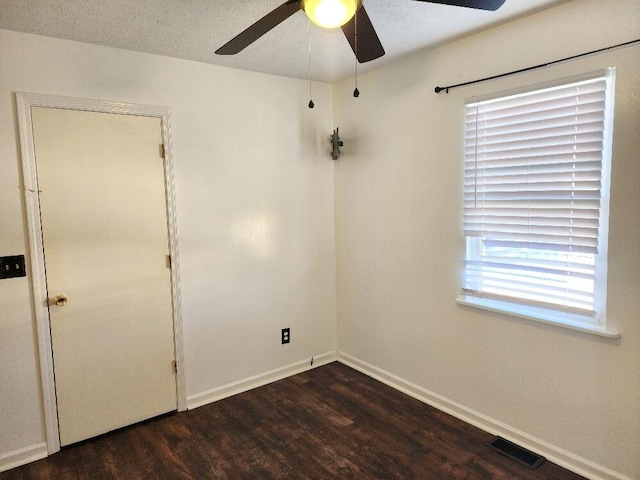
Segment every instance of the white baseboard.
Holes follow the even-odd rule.
[[[338,352],[337,360],[391,387],[455,417],[494,435],[498,435],[545,457],[550,461],[592,480],[634,480],[629,477],[604,467],[501,422],[440,395],[405,380],[398,376],[344,353]]]
[[[314,357],[313,367],[308,359],[191,396],[187,396],[187,409],[193,409],[276,381],[332,362],[336,360],[386,384],[393,388],[494,435],[499,435],[530,450],[543,455],[550,461],[592,480],[633,480],[632,478],[609,469],[535,437],[438,394],[407,381],[398,376],[344,353],[327,352]],[[5,471],[44,458],[48,456],[46,443],[33,445],[0,455],[0,472]]]
[[[287,377],[300,373],[337,360],[337,353],[334,351],[321,354],[313,357],[313,367],[310,363],[311,359],[298,362],[251,377],[238,381],[224,385],[220,387],[193,395],[187,396],[187,408],[192,409],[256,388]]]
[[[10,452],[0,455],[0,472],[6,471],[26,464],[38,460],[48,457],[48,452],[46,443],[41,443],[28,446],[21,449]]]

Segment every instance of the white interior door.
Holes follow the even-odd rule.
[[[167,264],[169,249],[163,160],[159,153],[161,127],[160,118],[48,108],[32,107],[32,114],[47,284],[59,428],[61,445],[66,445],[176,409],[176,381],[173,367],[174,345],[170,271]],[[59,296],[67,303],[63,306],[56,305],[50,300]]]

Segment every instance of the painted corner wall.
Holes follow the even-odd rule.
[[[259,381],[308,364],[312,356],[336,352],[333,162],[328,153],[328,136],[332,130],[332,85],[314,84],[315,110],[307,109],[309,87],[306,82],[128,51],[0,30],[0,255],[29,254],[16,114],[15,92],[23,92],[86,98],[169,107],[170,113],[178,224],[187,403],[192,406]],[[0,444],[0,467],[7,467],[46,454],[32,298],[29,277],[0,281]],[[280,330],[291,327],[291,344],[280,345]]]
[[[354,364],[442,404],[484,423],[502,427],[548,449],[593,478],[640,478],[640,233],[640,45],[623,48],[550,67],[435,95],[434,88],[507,72],[639,38],[640,34],[640,3],[636,0],[576,0],[414,56],[359,78],[360,98],[352,98],[353,78],[334,86],[334,121],[346,143],[335,171],[338,320],[339,353]],[[462,206],[463,105],[466,98],[516,88],[611,67],[617,67],[609,243],[608,324],[623,335],[616,341],[459,306],[454,301],[460,290],[463,257]]]
[[[412,57],[359,78],[360,98],[352,98],[353,80],[314,87],[315,110],[307,110],[307,82],[233,70],[185,61],[0,30],[0,255],[28,253],[14,92],[28,92],[167,106],[171,110],[181,268],[187,393],[192,405],[336,349],[336,295],[338,291],[339,350],[347,358],[552,445],[613,478],[640,478],[640,242],[640,163],[636,160],[640,145],[640,54],[636,46],[436,96],[432,88],[527,66],[636,38],[640,30],[640,3],[636,0],[573,0],[555,8]],[[616,104],[610,226],[608,316],[611,326],[623,334],[617,342],[456,306],[464,243],[461,228],[461,195],[462,111],[465,98],[578,74],[611,66],[617,67]],[[31,296],[28,279],[0,280],[0,467],[42,454],[44,435]],[[328,160],[326,138],[337,125],[346,144],[339,162]],[[280,328],[290,326],[293,343],[280,346]]]

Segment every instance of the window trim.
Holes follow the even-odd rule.
[[[457,304],[528,320],[544,324],[551,325],[567,329],[599,336],[612,339],[620,338],[621,334],[619,332],[606,328],[603,324],[587,323],[580,320],[579,315],[572,314],[535,307],[523,305],[519,305],[514,303],[483,298],[462,294],[455,299]]]
[[[619,338],[621,333],[607,328],[606,321],[607,273],[608,254],[596,255],[596,288],[594,292],[594,308],[598,313],[596,321],[590,316],[508,301],[477,296],[466,293],[463,288],[456,300],[456,304],[502,314],[612,339]],[[464,105],[524,94],[555,87],[603,77],[607,80],[607,96],[610,107],[605,108],[604,130],[612,132],[605,139],[603,146],[603,158],[609,157],[609,162],[603,162],[601,190],[608,193],[602,196],[602,203],[600,207],[601,229],[599,243],[606,253],[608,249],[608,232],[611,160],[613,131],[613,114],[615,99],[615,66],[602,70],[511,90],[466,99]],[[464,258],[468,258],[466,248]]]

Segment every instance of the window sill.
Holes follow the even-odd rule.
[[[486,299],[465,295],[461,295],[455,300],[458,304],[504,314],[537,322],[581,332],[614,339],[620,337],[620,333],[609,330],[602,326],[579,321],[579,319],[563,318],[560,313],[553,312],[545,309],[520,305],[494,300]]]

